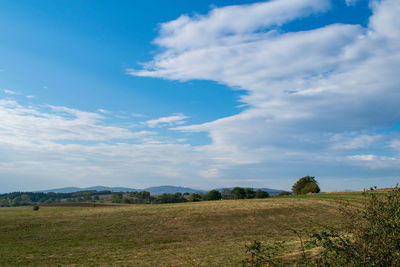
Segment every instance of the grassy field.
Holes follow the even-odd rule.
[[[244,244],[254,240],[270,243],[277,241],[286,241],[289,248],[282,257],[289,263],[292,256],[299,252],[299,241],[291,229],[295,229],[305,235],[308,229],[317,230],[322,229],[322,225],[335,226],[340,225],[342,219],[337,210],[338,200],[347,199],[357,203],[363,199],[361,193],[346,193],[342,194],[319,194],[305,196],[247,200],[235,200],[153,205],[132,205],[109,207],[40,207],[40,211],[33,211],[32,207],[0,208],[0,266],[82,265],[129,266],[238,266],[244,256]]]

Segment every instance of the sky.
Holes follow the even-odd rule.
[[[296,180],[307,175],[315,176],[322,191],[357,190],[372,187],[393,187],[400,179],[400,2],[396,0],[284,0],[258,1],[236,0],[169,1],[153,0],[142,1],[60,0],[22,1],[4,0],[0,5],[0,192],[27,191],[70,186],[84,187],[98,185],[140,188],[163,185],[187,186],[202,189],[237,186],[262,187],[289,190]]]

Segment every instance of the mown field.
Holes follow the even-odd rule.
[[[347,199],[356,204],[363,200],[361,193],[344,193],[342,194],[319,194],[296,197],[289,197],[262,199],[214,201],[173,204],[141,205],[130,205],[110,207],[40,207],[40,211],[33,211],[32,207],[0,208],[0,266],[55,266],[59,265],[150,266],[239,266],[244,256],[246,244],[254,240],[270,243],[277,241],[286,241],[287,247],[281,256],[289,266],[293,257],[299,252],[299,241],[292,229],[306,236],[307,232],[320,230],[325,226],[339,226],[343,220],[338,211],[338,201]]]

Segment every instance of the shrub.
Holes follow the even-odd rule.
[[[39,206],[38,205],[34,205],[33,208],[34,211],[38,211],[39,210]]]
[[[348,205],[341,206],[340,210],[344,217],[344,228],[340,231],[336,229],[327,229],[323,231],[312,234],[310,240],[306,243],[312,246],[321,248],[318,255],[312,258],[307,256],[303,242],[299,234],[294,230],[300,239],[302,251],[301,258],[297,259],[296,266],[400,266],[400,190],[397,186],[393,191],[389,192],[383,196],[373,193],[365,193],[367,198],[362,207],[356,207]],[[278,252],[284,249],[283,245],[277,244],[270,247],[263,247],[260,242],[254,241],[250,246],[246,246],[246,258],[242,261],[244,266],[272,266],[277,265]]]
[[[265,245],[258,241],[254,241],[248,245],[245,245],[246,251],[246,256],[242,262],[243,266],[255,267],[268,266],[277,266],[281,262],[276,257],[279,253],[283,247],[284,242],[276,243],[272,245]]]
[[[346,233],[342,234],[332,229],[312,235],[314,244],[323,247],[323,252],[318,258],[316,263],[320,265],[339,265],[362,266],[400,266],[400,189],[396,187],[393,191],[388,193],[383,197],[379,197],[373,193],[368,193],[368,200],[362,209],[358,210],[354,208],[346,207],[342,210],[346,220]]]

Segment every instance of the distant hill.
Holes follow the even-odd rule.
[[[271,195],[277,195],[282,192],[287,192],[289,191],[281,190],[274,189],[268,188],[254,188],[255,192],[256,191],[259,189],[261,189],[263,191],[267,192]]]
[[[202,190],[194,189],[186,187],[170,186],[160,186],[156,187],[150,187],[142,190],[144,190],[150,192],[151,195],[158,195],[166,193],[175,193],[180,192],[178,193],[183,193],[187,192],[191,194],[194,193],[204,193],[208,192],[206,190]]]
[[[187,192],[191,194],[192,193],[204,193],[208,191],[203,190],[199,190],[186,187],[170,186],[165,186],[151,187],[143,189],[136,189],[124,187],[117,187],[95,186],[91,187],[80,188],[76,187],[69,187],[54,189],[35,191],[36,192],[40,192],[47,193],[51,192],[58,193],[69,193],[73,192],[93,190],[100,191],[125,192],[140,191],[148,191],[152,195],[158,195],[166,193],[174,193],[178,192],[183,193]]]
[[[123,192],[139,191],[141,190],[131,188],[121,187],[115,187],[97,186],[94,186],[90,187],[81,188],[77,187],[69,187],[53,189],[44,190],[34,191],[36,192],[40,192],[47,193],[51,192],[58,193],[69,193],[81,191],[87,191],[91,190],[102,191]]]

